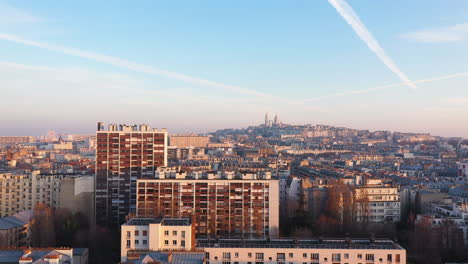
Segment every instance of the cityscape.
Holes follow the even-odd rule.
[[[413,0],[371,1],[360,0],[156,1],[68,1],[0,0],[0,227],[0,264],[468,264],[468,67],[468,1]]]
[[[88,135],[47,133],[44,137],[20,136],[0,136],[0,222],[1,248],[10,248],[8,258],[18,258],[19,263],[35,263],[35,258],[50,258],[51,263],[90,263],[92,258],[94,262],[152,263],[148,260],[163,263],[340,263],[406,263],[406,259],[428,263],[434,259],[455,261],[466,259],[468,239],[468,139],[439,137],[427,134],[361,130],[327,125],[287,125],[276,115],[271,120],[266,112],[264,121],[260,125],[239,129],[225,129],[205,134],[172,134],[165,129],[152,128],[147,124],[134,125],[97,123],[96,134]]]

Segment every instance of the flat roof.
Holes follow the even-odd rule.
[[[132,218],[127,222],[123,225],[132,226],[146,226],[150,224],[160,224],[164,226],[188,226],[192,223],[190,218]]]
[[[404,250],[399,244],[391,240],[386,240],[378,239],[374,240],[364,239],[352,239],[348,240],[342,239],[322,239],[324,240],[316,239],[303,240],[285,239],[274,239],[270,240],[252,239],[245,240],[239,239],[221,239],[217,240],[213,239],[197,239],[197,244],[195,245],[199,248],[286,248],[324,249],[381,249]]]
[[[160,222],[164,219],[162,218],[133,218],[124,224],[125,225],[143,226],[145,225],[154,224],[162,223]]]

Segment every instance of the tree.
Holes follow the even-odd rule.
[[[41,203],[36,205],[34,209],[33,215],[33,219],[31,225],[31,241],[33,247],[54,247],[56,242],[55,237],[54,213],[54,209],[47,206],[47,205]]]

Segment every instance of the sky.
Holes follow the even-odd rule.
[[[65,133],[94,133],[98,121],[109,123],[147,123],[156,128],[168,128],[170,133],[207,132],[225,128],[239,128],[262,123],[266,112],[279,115],[282,122],[292,124],[327,124],[362,129],[413,132],[428,132],[435,135],[468,137],[468,0],[441,0],[296,0],[292,1],[260,0],[221,1],[217,0],[183,1],[72,1],[0,0],[0,135],[43,135],[49,130]]]

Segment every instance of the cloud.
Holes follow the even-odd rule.
[[[215,88],[223,89],[240,94],[252,96],[273,98],[274,96],[254,90],[241,87],[204,79],[161,69],[151,66],[141,64],[116,57],[101,54],[78,49],[29,40],[13,35],[0,33],[0,39],[9,41],[29,46],[40,48],[73,56],[91,60],[138,72],[154,75],[163,76],[168,78],[175,79],[189,83]]]
[[[468,39],[468,23],[464,23],[462,24],[458,24],[453,26],[445,27],[440,27],[422,30],[407,33],[402,35],[402,37],[412,41],[428,43],[436,43],[453,42],[460,41],[464,39]]]
[[[368,30],[354,11],[350,5],[344,0],[328,0],[329,2],[346,21],[353,29],[358,36],[365,42],[371,51],[375,53],[382,62],[393,72],[408,86],[414,89],[418,87],[402,72],[394,62],[386,53],[383,49],[378,42]]]
[[[22,10],[13,7],[4,3],[0,3],[0,24],[18,24],[35,23],[41,21],[40,19]]]
[[[311,101],[319,101],[325,99],[345,96],[359,94],[363,94],[376,91],[385,90],[390,88],[394,88],[399,87],[406,85],[406,83],[395,83],[393,84],[392,84],[370,88],[351,91],[346,92],[342,92],[326,95],[313,98],[307,99],[306,102]],[[413,81],[413,83],[417,84],[422,83],[428,83],[438,81],[468,76],[468,72],[464,72],[466,73],[458,73],[447,75],[432,78]]]

